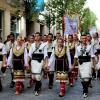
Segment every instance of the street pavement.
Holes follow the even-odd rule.
[[[70,86],[66,84],[66,90],[65,95],[64,97],[60,97],[58,96],[59,92],[59,83],[54,81],[53,89],[48,89],[48,79],[43,79],[42,82],[42,88],[39,94],[39,96],[34,96],[34,84],[32,88],[27,88],[28,80],[29,80],[26,76],[26,81],[24,82],[25,86],[25,90],[19,95],[17,95],[13,94],[15,93],[15,87],[13,88],[9,88],[10,81],[11,81],[10,71],[8,68],[6,71],[6,77],[3,77],[2,80],[3,90],[4,91],[0,92],[0,100],[100,100],[100,81],[96,79],[92,81],[93,88],[89,88],[89,93],[87,98],[83,98],[82,95],[82,88],[81,83],[79,77],[77,81],[76,79],[74,82],[74,87],[70,87]]]

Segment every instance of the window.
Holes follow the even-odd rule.
[[[11,15],[11,21],[10,19],[11,27],[11,33],[15,34],[15,36],[16,38],[19,33],[19,18],[16,17]]]

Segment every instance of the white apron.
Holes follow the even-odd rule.
[[[43,60],[41,60],[41,62],[36,61],[38,60],[31,60],[31,73],[34,74],[41,74],[43,65]]]
[[[91,78],[92,74],[91,67],[91,62],[84,62],[81,66],[79,63],[79,70],[81,79],[90,78]]]

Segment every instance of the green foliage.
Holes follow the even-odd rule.
[[[20,15],[24,17],[25,19],[29,21],[36,20],[37,20],[38,12],[36,11],[34,11],[34,9],[37,3],[37,0],[27,0],[27,2],[23,0],[23,2],[22,3],[18,1],[11,3],[9,3],[10,7],[14,8],[17,10],[14,12],[18,17]],[[30,3],[30,1],[31,1],[31,2]]]
[[[70,10],[74,12],[75,12],[80,15],[80,23],[81,29],[80,27],[81,32],[86,32],[88,27],[88,26],[92,25],[96,25],[95,24],[96,17],[93,12],[91,12],[89,8],[84,8],[84,4],[85,5],[87,0],[47,0],[49,1],[44,4],[45,10],[51,12],[48,14],[46,13],[42,14],[44,17],[44,21],[40,20],[41,24],[43,21],[43,24],[47,25],[50,24],[51,26],[55,24],[56,22],[57,29],[61,30],[59,29],[63,28],[61,27],[62,25],[62,18],[63,14],[64,14]]]
[[[91,11],[90,10],[89,8],[85,8],[82,15],[81,22],[81,32],[86,33],[87,33],[89,25],[90,26],[95,26],[96,24],[95,25],[96,19],[97,19],[95,14]]]

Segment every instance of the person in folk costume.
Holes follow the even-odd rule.
[[[92,43],[92,41],[91,43],[92,37],[91,36],[88,32],[86,36],[87,42],[86,40],[87,44],[88,45],[94,46],[93,47],[93,51],[95,55],[97,51],[95,47]],[[96,74],[94,69],[92,60],[91,59],[91,62],[92,74],[93,79],[95,76],[96,78]],[[89,87],[93,88],[92,87],[91,80],[92,78],[90,78],[89,83]]]
[[[6,76],[5,71],[6,73],[6,67],[2,67],[1,70],[3,74],[3,78],[4,77]],[[2,43],[2,38],[0,36],[0,43]]]
[[[6,57],[7,53],[6,46],[2,43],[0,41],[0,75],[1,73],[1,69],[2,67],[6,68]],[[0,91],[2,91],[2,86],[1,79],[1,75],[0,77]],[[0,36],[0,38],[1,38],[1,37]]]
[[[67,49],[65,45],[64,47],[63,40],[61,39],[62,38],[58,39],[58,45],[53,48],[51,56],[48,64],[48,68],[52,68],[53,67],[54,59],[55,61],[55,65],[56,79],[57,82],[60,82],[60,90],[59,95],[60,97],[64,96],[65,88],[65,83],[68,82],[68,72],[71,67],[71,59],[69,49],[68,47]]]
[[[11,48],[7,63],[7,66],[13,66],[13,80],[16,84],[16,88],[15,95],[19,95],[21,90],[22,92],[24,90],[24,86],[23,82],[25,81],[25,75],[24,68],[25,70],[24,66],[26,66],[27,55],[27,51],[25,47],[23,46],[22,45],[22,39],[19,35],[17,38],[17,44],[13,47]],[[21,89],[20,87],[21,85]]]
[[[27,66],[29,69],[30,65],[29,67],[29,62],[31,59],[31,69],[32,77],[35,81],[35,96],[38,96],[39,94],[40,89],[41,91],[41,85],[42,85],[41,81],[42,75],[42,69],[44,61],[45,59],[45,66],[49,65],[48,64],[48,56],[47,51],[46,44],[41,42],[41,36],[39,32],[38,31],[35,35],[35,41],[36,39],[35,43],[32,44],[30,48],[28,57],[27,62]]]
[[[15,42],[14,34],[12,32],[10,35],[10,41],[6,43],[7,53],[7,59],[9,56],[10,50],[15,44],[16,46],[16,40]],[[15,82],[13,80],[13,69],[11,65],[10,69],[11,73],[11,79],[10,88],[13,88],[15,84]]]
[[[8,35],[7,38],[8,39],[4,41],[5,46],[6,44],[6,43],[10,41],[10,35]]]
[[[75,44],[75,48],[78,48],[76,47],[80,45],[80,40],[79,42],[78,37],[76,33],[74,36],[73,34],[73,41]],[[74,72],[75,70],[75,78],[77,81],[78,75],[78,63],[77,61],[75,68]]]
[[[6,76],[5,71],[6,71],[6,67],[4,67],[0,65],[1,66],[0,69],[0,73],[2,70],[3,76]],[[0,43],[2,43],[2,38],[0,36]],[[1,51],[2,53],[2,48]],[[1,61],[1,63],[2,63],[2,62]],[[0,76],[1,76],[1,75],[0,74]]]
[[[43,43],[46,43],[48,40],[48,35],[46,33],[43,37]],[[45,69],[43,69],[43,76],[46,80],[47,76],[47,71],[46,73]]]
[[[43,37],[43,43],[46,43],[48,39],[48,35],[46,33]]]
[[[73,41],[73,37],[74,36],[70,35],[68,37],[68,42],[66,43],[66,47],[69,48],[70,53],[71,57],[71,64],[73,64],[75,51],[75,43]],[[69,83],[72,88],[73,86],[74,74],[76,72],[72,71],[69,73]]]
[[[96,53],[96,57],[94,58],[96,58],[96,62],[97,64],[100,58],[100,39],[98,33],[95,33],[93,34],[92,45],[94,45],[97,51]],[[97,77],[100,81],[100,68],[97,73]],[[95,76],[94,77],[95,79]]]
[[[86,40],[86,35],[82,35],[81,38],[81,43],[76,49],[74,59],[73,68],[71,70],[75,68],[75,65],[78,59],[79,65],[79,69],[81,81],[83,88],[83,97],[86,98],[87,97],[88,89],[89,79],[90,79],[92,75],[91,70],[91,58],[92,58],[94,66],[94,69],[97,70],[98,70],[96,66],[95,56],[93,51],[93,47],[91,45],[87,45]]]
[[[30,38],[28,42],[26,42],[26,45],[25,43],[27,50],[27,52],[28,54],[31,46],[34,42],[34,35],[30,35]],[[31,72],[31,68],[29,67],[28,69],[26,66],[26,71],[29,76],[29,79],[28,88],[32,87],[33,83]],[[31,62],[31,61],[30,59],[29,66]]]
[[[61,33],[57,32],[59,33],[56,33],[56,40],[54,40],[54,45],[57,45],[58,41],[58,40],[61,36]]]
[[[30,35],[28,35],[26,39],[27,41],[25,43],[26,45],[29,41],[30,43]],[[34,38],[34,35],[33,36]]]
[[[55,47],[54,42],[52,41],[53,40],[53,34],[50,33],[48,34],[48,41],[46,42],[47,51],[48,51],[48,58],[50,58],[52,52],[52,50]],[[53,79],[54,79],[54,63],[55,63],[55,61],[53,62],[53,65],[52,68],[47,69],[47,72],[48,72],[48,77],[49,77],[49,84],[48,84],[48,87],[49,89],[52,89],[52,86],[53,86]],[[48,59],[48,60],[50,60]],[[49,61],[48,61],[49,62]]]

